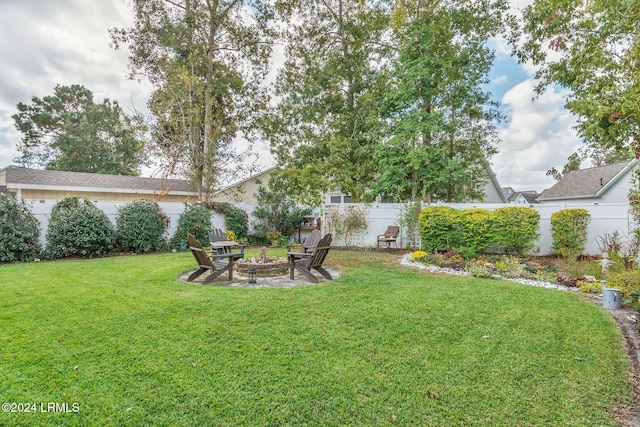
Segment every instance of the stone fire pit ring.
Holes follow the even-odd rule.
[[[262,262],[262,259],[254,260],[242,260],[236,261],[234,265],[236,272],[247,277],[249,268],[253,265],[256,269],[256,276],[259,278],[285,276],[289,274],[289,264],[287,259],[277,258],[266,258],[266,262]]]

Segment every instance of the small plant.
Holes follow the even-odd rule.
[[[586,276],[585,278],[577,280],[577,286],[581,292],[594,293],[598,293],[602,292],[602,284],[592,276]]]
[[[411,259],[414,261],[422,259],[428,256],[428,253],[424,251],[420,250],[416,251],[414,251],[411,255]]]
[[[281,247],[286,247],[289,243],[289,237],[283,235],[278,238],[278,246]]]
[[[227,241],[236,241],[236,235],[234,231],[232,230],[225,230],[225,233]]]
[[[278,240],[281,236],[283,234],[279,231],[270,231],[266,233],[267,239],[268,239],[273,242]]]
[[[630,297],[633,291],[640,291],[640,276],[638,270],[632,269],[634,270],[626,270],[613,273],[608,276],[607,281],[607,287],[620,289],[621,293],[626,297]]]
[[[494,278],[495,274],[488,269],[487,270],[486,266],[480,265],[473,263],[467,269],[467,270],[473,277],[482,278]]]
[[[420,235],[419,230],[419,219],[421,208],[421,203],[418,201],[414,202],[409,202],[404,206],[400,210],[397,222],[405,236],[405,245],[407,249],[416,248],[417,249]]]

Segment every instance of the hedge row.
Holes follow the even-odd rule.
[[[437,251],[454,250],[459,252],[465,257],[473,257],[482,252],[494,244],[506,252],[521,255],[532,249],[539,236],[538,232],[540,219],[540,215],[536,209],[528,207],[505,207],[490,211],[483,209],[477,209],[457,210],[450,207],[437,207],[424,208],[419,217],[419,229],[421,236],[423,249],[430,251]]]
[[[103,256],[118,251],[145,253],[170,248],[186,248],[187,234],[193,234],[201,241],[208,242],[208,232],[211,228],[211,212],[207,207],[188,205],[180,216],[177,230],[170,242],[166,241],[166,234],[169,224],[169,219],[163,212],[157,203],[146,200],[133,201],[119,208],[115,228],[111,223],[105,213],[88,200],[76,197],[66,198],[54,205],[46,235],[46,246],[43,250],[39,242],[39,226],[36,219],[22,202],[17,201],[15,197],[0,194],[0,222],[2,229],[0,237],[0,262],[30,261],[39,257],[50,259],[69,257],[94,257]]]

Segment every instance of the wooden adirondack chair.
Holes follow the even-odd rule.
[[[311,269],[315,269],[317,271],[329,280],[332,280],[331,275],[322,265],[328,253],[332,239],[332,235],[328,233],[321,239],[313,252],[308,254],[298,253],[289,253],[290,275],[290,279],[294,280],[294,270],[298,270],[302,274],[314,283],[318,283],[318,279],[311,273]]]
[[[314,253],[313,252],[317,246],[322,236],[321,231],[316,229],[311,232],[307,237],[303,244],[301,249],[301,253],[306,254]],[[292,246],[287,246],[288,254],[294,254],[292,251]]]
[[[212,249],[212,254],[215,255],[233,254],[233,260],[236,260],[244,258],[244,251],[245,245],[241,245],[236,242],[227,240],[227,237],[223,230],[217,228],[213,228],[209,233],[210,245]],[[232,250],[239,248],[239,252],[235,252]]]
[[[202,283],[207,284],[227,271],[229,275],[228,279],[230,282],[233,278],[233,254],[215,254],[210,259],[205,250],[197,239],[189,233],[188,238],[190,249],[199,267],[199,268],[186,279],[190,282],[207,272],[211,273],[204,279]],[[228,261],[224,259],[228,257]]]
[[[400,226],[388,226],[386,232],[382,235],[377,235],[377,245],[379,249],[381,241],[382,242],[387,244],[387,249],[391,247],[392,242],[397,249],[397,239],[400,232]]]

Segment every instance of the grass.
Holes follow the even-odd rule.
[[[244,289],[194,285],[175,281],[179,272],[193,268],[192,255],[181,253],[0,266],[0,393],[3,402],[80,403],[78,413],[0,413],[0,425],[364,425],[506,425],[617,425],[612,414],[622,406],[631,405],[631,373],[617,327],[605,311],[588,303],[583,296],[493,280],[429,275],[399,267],[393,255],[333,251],[327,263],[343,272],[342,278],[329,283],[288,289]]]

